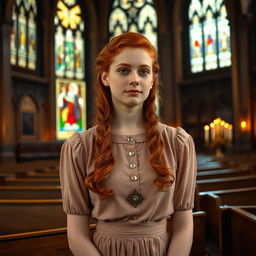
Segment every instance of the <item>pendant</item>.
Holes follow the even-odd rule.
[[[132,206],[136,208],[140,203],[143,203],[141,202],[145,199],[141,193],[140,193],[135,189],[131,194],[130,193],[126,199]]]

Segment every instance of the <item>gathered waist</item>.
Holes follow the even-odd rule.
[[[114,236],[117,235],[120,237],[124,236],[127,237],[133,237],[148,236],[166,234],[167,232],[167,221],[166,219],[162,219],[162,220],[154,222],[149,222],[133,223],[118,221],[104,221],[98,220],[96,226],[96,232]]]

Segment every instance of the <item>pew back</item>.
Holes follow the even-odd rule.
[[[60,186],[0,186],[0,199],[61,199],[61,190]]]
[[[0,235],[10,234],[41,230],[57,228],[66,227],[66,215],[63,211],[62,204],[62,200],[0,200],[0,217],[1,221],[0,226]]]
[[[226,178],[210,179],[204,180],[200,180],[196,181],[199,191],[209,191],[226,189],[230,189],[242,187],[251,187],[256,186],[256,175],[248,175],[246,176],[230,177]]]

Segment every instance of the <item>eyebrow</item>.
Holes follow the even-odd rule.
[[[132,65],[125,63],[118,63],[120,64],[116,65],[116,67],[123,66],[127,67],[131,67]],[[144,67],[151,68],[151,66],[144,64],[138,66],[140,67]]]

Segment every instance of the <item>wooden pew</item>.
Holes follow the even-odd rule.
[[[236,207],[222,207],[222,251],[223,255],[239,256],[241,255],[246,256],[250,256],[256,254],[256,216],[249,212],[247,210],[245,207],[240,208]],[[254,210],[256,209],[255,205]]]
[[[36,252],[36,256],[46,256],[44,255],[53,256],[57,255],[66,256],[73,256],[68,247],[68,243],[66,233],[67,231],[65,227],[60,229],[38,231],[19,234],[6,235],[0,236],[0,249],[1,255],[6,256],[11,256],[15,255],[24,256],[31,255],[32,252]],[[193,243],[191,251],[190,256],[205,256],[204,248],[205,238],[204,239],[205,227],[205,212],[193,212],[194,228]],[[90,224],[91,237],[92,236],[96,226],[95,224]],[[171,218],[168,218],[168,229],[171,230]]]
[[[220,178],[230,177],[241,176],[247,175],[254,174],[252,170],[248,169],[224,169],[220,170],[204,171],[197,172],[197,180],[215,179]]]
[[[3,185],[16,186],[37,186],[60,186],[60,181],[57,177],[57,179],[52,178],[48,179],[26,178],[7,178],[3,180]]]
[[[60,186],[0,186],[0,199],[60,199],[62,198],[61,194],[61,190]]]
[[[49,179],[53,178],[55,179],[59,178],[59,172],[30,172],[26,174],[26,178],[32,178],[37,179],[35,178],[42,179]]]
[[[58,199],[46,200],[3,200],[3,198],[0,202],[0,235],[12,234],[17,233],[57,228],[66,227],[66,215],[63,211],[62,204],[62,200]]]
[[[256,186],[256,175],[248,175],[246,176],[242,176],[227,178],[210,179],[206,180],[200,180],[196,181],[197,187],[198,185],[199,192],[206,191],[220,190],[237,188],[242,187],[251,187]]]
[[[221,210],[221,206],[227,205],[232,206],[239,206],[243,205],[247,206],[256,205],[256,187],[249,188],[243,188],[226,190],[216,191],[200,192],[199,194],[200,200],[201,210],[203,210],[207,213],[206,218],[207,242],[207,244],[212,246],[213,250],[216,250],[218,255],[222,255],[222,232],[221,234],[222,227]]]
[[[71,256],[73,255],[69,249],[67,237],[66,228],[59,228],[61,229],[56,229],[39,231],[23,233],[8,235],[0,236],[0,251],[2,256],[12,256],[16,255],[21,256],[35,255],[40,256],[54,256],[58,255],[65,256]]]

